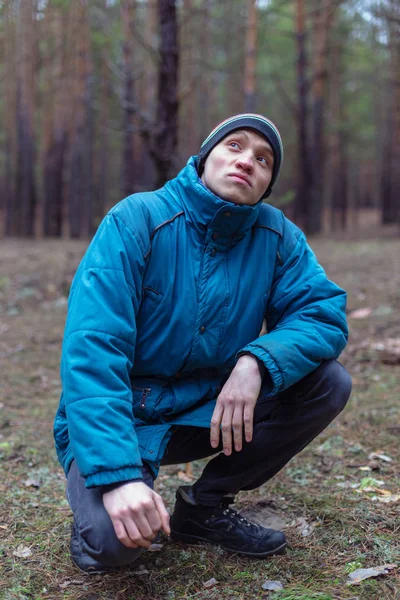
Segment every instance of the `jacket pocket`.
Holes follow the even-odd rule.
[[[161,302],[164,297],[162,293],[156,290],[149,286],[145,286],[142,290],[142,298],[141,302],[137,316],[137,319],[143,322],[145,320],[149,317],[151,317],[154,311]]]
[[[171,414],[177,414],[189,411],[196,406],[212,399],[216,399],[222,388],[222,376],[212,378],[190,378],[172,382],[172,387],[175,400],[174,404],[171,410]]]
[[[270,294],[270,291],[264,294],[263,295],[261,300],[262,310],[262,317],[263,317],[261,330],[260,331],[259,336],[265,335],[268,331],[267,320],[266,316],[268,299]]]
[[[131,381],[133,412],[135,417],[145,421],[158,421],[162,415],[170,414],[173,409],[175,401],[175,397],[167,382],[163,382],[159,380],[153,379],[136,378]]]

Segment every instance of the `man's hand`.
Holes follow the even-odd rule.
[[[149,548],[153,540],[161,529],[168,535],[170,534],[169,517],[162,498],[142,481],[124,484],[109,492],[104,493],[103,498],[104,506],[112,521],[117,538],[126,546],[132,548],[140,547]]]
[[[249,355],[243,355],[238,360],[230,376],[218,397],[211,421],[210,443],[213,448],[218,448],[221,425],[222,433],[223,448],[225,455],[230,455],[232,451],[232,430],[235,450],[239,452],[242,448],[243,428],[245,433],[245,440],[250,443],[253,433],[253,418],[254,408],[260,393],[262,381],[257,360]]]

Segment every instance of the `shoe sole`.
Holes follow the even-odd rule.
[[[256,558],[262,558],[283,553],[287,546],[286,542],[280,546],[274,549],[267,552],[260,553],[256,553],[241,551],[237,549],[232,549],[227,546],[217,542],[204,538],[198,536],[194,536],[186,534],[182,534],[175,531],[171,529],[171,537],[176,541],[181,542],[186,544],[195,545],[199,543],[206,543],[219,546],[225,550],[233,553]]]

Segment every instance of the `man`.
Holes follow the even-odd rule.
[[[78,269],[71,288],[61,367],[63,392],[55,422],[55,437],[58,456],[68,476],[67,493],[74,517],[71,547],[72,560],[83,570],[97,572],[132,562],[151,544],[161,530],[184,543],[211,542],[248,556],[263,557],[284,551],[287,542],[283,533],[252,524],[228,506],[237,492],[257,488],[272,477],[334,419],[348,401],[351,383],[346,371],[336,360],[346,343],[345,292],[328,280],[300,230],[283,216],[281,212],[264,203],[278,177],[283,155],[281,137],[273,123],[261,115],[243,114],[229,118],[214,129],[178,176],[156,192],[135,194],[116,205],[103,220]],[[196,484],[179,488],[171,523],[162,498],[152,490],[160,465],[187,462],[214,454]],[[268,332],[259,336],[264,321]]]

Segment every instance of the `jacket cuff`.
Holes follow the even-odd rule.
[[[97,473],[89,475],[85,478],[85,484],[86,488],[99,487],[107,486],[116,483],[121,483],[128,482],[135,479],[142,480],[142,472],[141,467],[127,467],[125,468],[118,469],[111,471],[101,471]]]
[[[266,389],[267,395],[271,397],[278,395],[284,386],[284,382],[283,375],[276,362],[268,351],[262,347],[254,344],[250,344],[239,351],[236,355],[236,361],[242,354],[251,354],[265,366],[266,372],[263,379],[263,384]],[[269,377],[266,376],[268,373]]]
[[[247,356],[252,356],[257,362],[259,369],[261,378],[263,379],[266,374],[266,368],[263,362],[256,356],[252,353],[247,351],[240,351],[236,356],[236,361],[242,356],[249,355]]]
[[[134,479],[130,479],[130,480],[116,482],[108,485],[102,486],[101,487],[101,491],[103,494],[114,490],[123,485],[130,483],[138,482],[144,480],[141,478]]]

